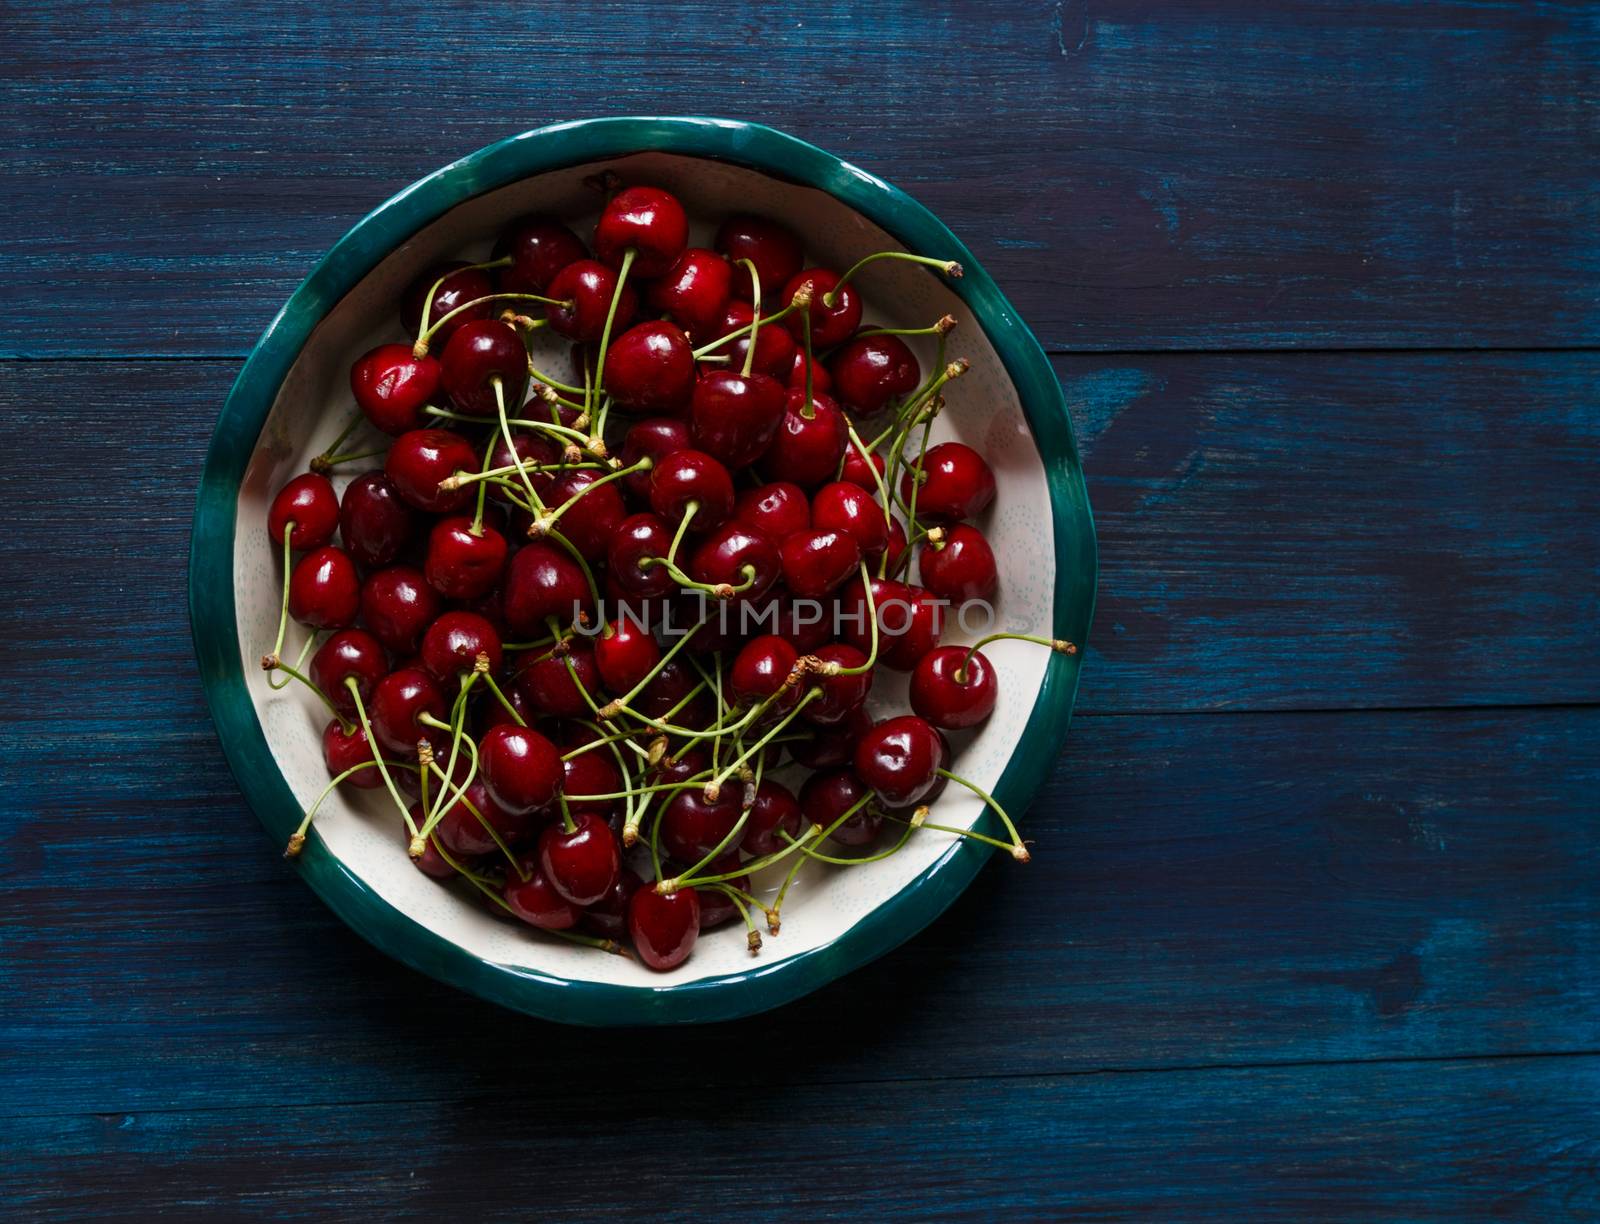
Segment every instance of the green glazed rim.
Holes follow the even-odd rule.
[[[1046,473],[1052,508],[1056,561],[1053,633],[1084,645],[1093,610],[1097,565],[1095,534],[1075,442],[1061,388],[1038,341],[965,246],[926,208],[890,184],[802,140],[757,123],[699,117],[627,117],[561,123],[502,140],[430,174],[379,206],[343,236],[287,301],[250,353],[223,407],[202,471],[191,542],[189,607],[199,669],[220,740],[235,778],[276,845],[282,845],[301,819],[301,809],[277,766],[246,690],[238,641],[232,565],[238,489],[278,390],[314,327],[381,260],[425,226],[468,199],[537,173],[647,151],[713,158],[825,191],[868,218],[911,250],[958,259],[966,274],[949,285],[974,313],[1013,379]],[[313,837],[298,862],[306,882],[341,919],[379,949],[418,970],[516,1010],[560,1022],[605,1025],[708,1022],[756,1013],[793,1000],[892,950],[928,925],[968,886],[991,851],[980,843],[962,839],[893,897],[827,945],[746,971],[675,985],[669,974],[653,987],[570,980],[482,959],[424,927],[377,895]],[[993,793],[1014,814],[1025,810],[1055,762],[1069,724],[1082,656],[1051,655],[1030,719]]]

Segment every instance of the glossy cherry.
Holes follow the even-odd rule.
[[[862,303],[851,284],[838,288],[832,306],[824,301],[825,296],[838,286],[839,274],[826,268],[811,268],[798,273],[786,282],[780,296],[782,306],[788,306],[802,286],[808,286],[812,294],[809,308],[812,351],[830,348],[845,341],[859,326],[862,314]],[[784,318],[783,324],[797,340],[803,338],[804,324],[798,311]]]
[[[430,837],[422,856],[410,860],[414,867],[430,878],[438,880],[452,879],[457,873],[455,868],[450,865],[439,851],[437,837]],[[425,822],[426,814],[419,803],[414,803],[409,811],[413,822],[419,829]],[[402,825],[401,830],[404,841],[410,843],[412,836],[411,831]]]
[[[486,594],[498,585],[506,564],[509,550],[505,537],[493,527],[480,522],[475,532],[472,519],[465,515],[455,515],[438,520],[430,532],[424,569],[426,580],[440,594],[450,599],[473,600]]]
[[[487,272],[458,261],[431,267],[410,283],[402,298],[402,322],[409,333],[416,337],[421,327],[423,306],[434,284],[444,278],[432,295],[428,319],[430,327],[458,308],[493,294],[494,286]],[[496,308],[494,303],[485,302],[465,310],[438,328],[430,339],[435,348],[443,346],[457,330],[469,322],[490,318]]]
[[[675,451],[689,448],[691,444],[688,422],[678,417],[648,417],[633,423],[626,432],[618,458],[624,468],[632,467],[647,455],[656,462]],[[628,495],[637,503],[649,504],[650,471],[631,472],[619,481]]]
[[[322,475],[307,472],[296,477],[283,486],[270,504],[267,521],[269,540],[275,552],[282,548],[285,531],[292,522],[293,528],[289,533],[291,549],[308,550],[327,544],[339,526],[339,501],[330,482]]]
[[[754,602],[773,588],[782,571],[777,548],[765,534],[734,522],[728,522],[708,533],[694,550],[686,567],[688,574],[698,582],[711,586],[743,587],[741,594],[744,601]]]
[[[617,526],[607,553],[610,576],[627,595],[648,598],[666,595],[677,585],[664,565],[643,565],[647,559],[663,558],[670,548],[672,533],[660,517],[651,513],[630,515]]]
[[[848,713],[841,722],[820,728],[810,735],[793,741],[787,747],[796,763],[810,769],[829,769],[847,765],[852,761],[856,743],[874,721],[862,705]]]
[[[792,372],[797,349],[794,339],[778,325],[760,326],[756,340],[756,352],[751,364],[752,372],[771,376],[782,385]],[[712,338],[748,327],[754,319],[754,310],[750,303],[737,299],[729,303]],[[744,368],[750,342],[747,334],[725,344],[718,352],[729,355],[727,368],[737,370]]]
[[[547,467],[559,464],[563,457],[563,447],[547,435],[528,430],[514,430],[511,435],[517,457],[521,459],[529,481],[542,500],[548,501],[557,476],[553,472],[532,470],[538,467]],[[526,499],[522,473],[512,472],[507,475],[513,486],[512,491],[491,483],[487,496],[508,505],[513,493]],[[490,469],[501,469],[513,466],[512,451],[502,436],[493,449],[489,463]]]
[[[776,632],[791,642],[801,654],[810,653],[832,640],[834,633],[831,617],[832,603],[825,607],[820,601],[793,597],[787,590],[772,595],[777,604]]]
[[[573,819],[573,827],[569,830],[561,820],[549,824],[540,835],[538,843],[540,862],[546,877],[557,892],[576,905],[586,906],[601,900],[615,884],[621,869],[620,847],[604,817],[587,813]]]
[[[546,306],[545,311],[551,330],[567,339],[583,343],[596,343],[601,338],[617,284],[617,274],[613,269],[595,260],[581,259],[569,264],[558,272],[547,287],[546,295],[568,305]],[[629,325],[637,315],[638,299],[632,285],[624,285],[617,303],[612,327],[615,334]]]
[[[733,513],[734,521],[760,531],[774,541],[780,541],[793,532],[804,530],[810,526],[810,504],[804,490],[792,482],[776,481],[739,492]]]
[[[675,323],[654,320],[640,323],[613,337],[605,357],[603,387],[613,396],[617,409],[642,414],[680,414],[688,403],[695,384],[695,362],[690,343],[682,330]]]
[[[327,724],[323,734],[323,748],[324,760],[330,776],[336,776],[356,766],[366,764],[375,760],[365,732],[359,723],[352,724],[348,732],[337,718]],[[343,784],[359,789],[378,789],[384,786],[381,772],[375,767],[368,767],[351,774]]]
[[[407,760],[415,758],[418,741],[425,739],[436,745],[441,742],[441,732],[418,722],[423,713],[444,721],[447,711],[446,701],[434,679],[420,667],[403,667],[382,678],[374,688],[368,712],[374,735],[380,747],[386,752]]]
[[[423,634],[418,657],[423,667],[449,691],[454,692],[460,679],[474,671],[479,655],[487,656],[489,673],[498,673],[503,658],[501,637],[491,622],[479,614],[463,610],[450,610],[439,615]]]
[[[871,415],[882,410],[892,402],[916,389],[921,381],[921,370],[916,358],[904,341],[894,335],[857,336],[844,344],[829,357],[828,366],[833,382],[834,395],[849,409],[861,415]]]
[[[916,495],[915,507],[919,519],[947,523],[972,518],[987,508],[994,498],[996,490],[995,476],[987,461],[975,449],[958,442],[946,442],[930,448],[923,457],[921,482]],[[901,496],[910,504],[917,472],[909,468],[901,478]]]
[[[367,352],[352,365],[350,375],[351,391],[357,405],[370,423],[383,432],[395,436],[425,426],[427,418],[422,409],[433,401],[440,387],[442,372],[439,362],[431,354],[416,358],[410,344],[383,344]]]
[[[834,822],[871,793],[872,789],[847,768],[813,774],[804,784],[798,798],[804,820],[813,826],[832,830],[829,836],[838,844],[848,846],[864,846],[876,840],[883,820],[869,802],[835,829]]]
[[[580,239],[557,219],[543,215],[531,215],[516,218],[502,230],[491,253],[496,260],[509,255],[513,262],[496,273],[501,290],[507,292],[542,294],[558,272],[569,264],[587,257],[588,252]]]
[[[742,786],[730,781],[722,787],[717,800],[706,800],[702,787],[697,785],[673,794],[663,810],[659,831],[660,847],[665,853],[682,862],[693,864],[717,847],[732,831],[739,818]]]
[[[958,524],[947,529],[943,540],[936,544],[923,544],[918,555],[921,583],[933,594],[950,600],[955,604],[992,598],[998,588],[998,576],[995,556],[987,540],[978,529],[967,524]]]
[[[400,657],[409,656],[417,650],[424,632],[440,612],[439,596],[427,582],[423,573],[411,566],[397,565],[371,574],[360,588],[360,610],[363,621],[371,633],[388,649]]]
[[[387,656],[381,643],[370,634],[359,629],[345,629],[332,634],[313,654],[310,665],[310,677],[322,692],[327,695],[341,714],[353,717],[356,711],[355,700],[346,685],[347,678],[355,678],[362,701],[369,700],[373,689],[389,670]]]
[[[871,582],[879,627],[878,663],[897,670],[908,671],[938,644],[943,628],[943,610],[927,591],[897,581],[873,578]],[[871,625],[867,615],[866,590],[858,578],[843,588],[840,595],[842,636],[859,649],[870,650]]]
[[[717,252],[703,248],[687,248],[651,288],[648,299],[653,310],[668,314],[685,331],[705,342],[725,333],[718,328],[732,293],[733,271],[727,259]]]
[[[864,558],[872,561],[882,554],[888,542],[889,528],[882,506],[868,490],[853,482],[840,481],[826,484],[812,496],[812,524],[815,529],[838,531],[851,536],[856,542]]]
[[[610,267],[619,268],[628,249],[634,251],[633,274],[642,277],[657,277],[667,272],[687,247],[688,221],[681,203],[669,192],[654,186],[635,186],[622,189],[607,202],[596,225],[594,245],[597,258]]]
[[[755,265],[765,292],[769,294],[783,285],[802,268],[803,250],[799,239],[790,229],[768,218],[747,214],[737,214],[724,220],[717,231],[715,246],[735,268],[735,287],[747,300],[753,293],[748,269],[738,263],[747,258]]]
[[[527,832],[527,817],[505,811],[497,804],[480,779],[474,779],[466,788],[463,800],[454,801],[441,817],[434,831],[440,842],[453,856],[472,858],[490,854],[498,849],[495,834],[508,844],[522,840]],[[441,785],[436,778],[432,786]]]
[[[883,454],[875,451],[871,453],[872,465],[871,469],[858,449],[852,444],[846,450],[840,477],[842,481],[855,484],[867,490],[875,495],[879,482],[873,478],[873,467],[881,481],[887,471],[887,464]]]
[[[451,490],[440,490],[439,484],[459,472],[477,472],[481,458],[465,437],[452,431],[439,429],[419,429],[402,434],[392,443],[385,460],[385,472],[408,504],[417,509],[437,514],[451,513],[464,507],[475,494],[470,486]]]
[[[615,794],[624,788],[623,778],[608,747],[601,746],[562,761],[562,792],[566,795],[568,808],[575,818],[586,813],[608,818],[622,805],[620,800],[581,797]]]
[[[753,707],[780,692],[800,657],[794,646],[782,636],[767,634],[752,639],[741,648],[728,672],[728,688],[734,703]],[[791,708],[800,697],[799,684],[790,687],[775,705],[779,709]]]
[[[553,802],[563,780],[562,764],[556,746],[543,735],[526,727],[503,723],[486,730],[478,740],[480,774],[489,792],[500,807],[513,814],[528,814],[545,808]]]
[[[296,563],[290,575],[288,613],[298,623],[318,629],[338,629],[352,624],[359,610],[361,585],[354,563],[342,549],[327,544],[306,554]]]
[[[944,760],[940,736],[930,721],[915,715],[903,715],[878,722],[862,737],[855,752],[853,772],[890,807],[899,808],[917,804],[928,794],[938,779],[937,770]]]
[[[547,930],[568,930],[577,925],[582,913],[581,908],[562,896],[545,873],[536,852],[519,856],[519,870],[508,872],[500,895],[514,915],[533,926]]]
[[[533,654],[517,674],[516,684],[543,715],[569,718],[592,718],[593,709],[585,697],[585,692],[598,705],[605,701],[592,649],[586,639],[573,639],[564,652],[540,651]]]
[[[699,925],[702,933],[730,923],[739,917],[739,910],[730,893],[716,887],[707,887],[698,890],[700,901]],[[706,875],[721,875],[737,872],[742,864],[737,852],[729,852],[713,860],[705,869]],[[737,875],[725,882],[729,887],[749,891],[749,875]]]
[[[814,671],[808,679],[808,687],[818,690],[821,696],[808,702],[801,712],[807,721],[820,726],[831,726],[845,723],[863,707],[873,682],[874,670],[869,669],[863,672],[830,675],[825,671]],[[846,643],[833,643],[815,650],[815,657],[824,664],[836,664],[842,668],[859,668],[867,662],[867,653]]]
[[[683,449],[668,455],[651,469],[650,496],[652,510],[674,529],[694,502],[695,508],[690,524],[691,529],[705,531],[723,522],[733,510],[734,490],[728,469],[719,460],[701,450]]]
[[[690,405],[690,431],[695,446],[731,468],[745,467],[759,457],[771,443],[783,419],[787,394],[781,382],[762,374],[745,375],[730,369],[712,371],[694,383]]]
[[[581,922],[584,928],[604,938],[620,940],[626,937],[628,907],[632,897],[643,885],[641,878],[630,867],[622,866],[616,881],[604,897],[584,909]]]
[[[340,504],[339,530],[344,548],[361,567],[371,569],[388,565],[398,558],[416,535],[419,521],[417,513],[403,498],[394,482],[382,471],[370,471],[354,478],[346,488]]]
[[[797,348],[791,369],[786,380],[787,386],[792,390],[804,391],[806,386],[807,362],[803,348]],[[811,369],[812,388],[814,392],[825,393],[831,390],[832,380],[825,365],[813,357],[810,363]]]
[[[789,534],[780,545],[779,553],[785,587],[795,596],[807,599],[818,599],[838,588],[857,573],[863,555],[854,536],[838,530],[808,529]]]
[[[532,540],[514,553],[506,571],[504,591],[504,610],[509,629],[520,638],[538,638],[548,634],[547,618],[553,617],[563,626],[572,624],[578,611],[590,605],[590,590],[582,570],[572,556],[558,545],[548,541]]]
[[[808,403],[803,390],[790,391],[780,424],[760,463],[762,471],[771,478],[786,480],[810,488],[832,481],[849,444],[847,419],[832,398],[818,391]]]
[[[998,686],[995,671],[984,654],[961,646],[946,646],[931,651],[918,662],[911,675],[909,698],[913,711],[937,727],[954,730],[977,726],[991,715],[997,702]]]
[[[460,413],[493,419],[497,417],[499,398],[503,399],[509,416],[523,403],[528,381],[527,351],[517,331],[497,318],[473,321],[457,329],[445,345],[441,356],[442,386]],[[501,386],[498,400],[495,387],[497,381]]]
[[[652,674],[660,662],[662,652],[653,634],[630,617],[622,616],[611,620],[603,631],[592,639],[595,661],[602,683],[611,693],[626,694]]]
[[[802,813],[796,796],[783,784],[764,777],[757,788],[740,844],[740,849],[750,856],[762,856],[781,850],[787,843],[781,835],[798,838],[802,820]]]
[[[572,503],[557,520],[557,529],[588,561],[595,562],[604,559],[617,531],[628,512],[617,482],[598,483],[602,478],[601,473],[588,469],[578,469],[562,473],[552,486],[547,501],[554,508]]]
[[[654,887],[646,886],[633,893],[628,910],[628,931],[641,962],[653,970],[667,971],[683,963],[691,955],[699,934],[700,899],[696,889],[684,888],[666,895],[657,893]]]

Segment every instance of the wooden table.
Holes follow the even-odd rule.
[[[0,351],[0,547],[5,583],[0,860],[1,1214],[584,1218],[615,1209],[667,1218],[886,1216],[1349,1219],[1595,1218],[1600,1147],[1600,395],[1600,9],[1580,2],[954,2],[762,4],[158,3],[11,0],[4,6]],[[970,244],[1051,349],[1079,426],[1103,551],[1099,611],[1072,739],[1027,825],[1039,845],[1032,868],[994,863],[949,915],[904,949],[805,1001],[749,1022],[677,1032],[576,1032],[506,1014],[388,962],[330,917],[265,841],[224,764],[195,677],[183,602],[189,522],[202,446],[242,357],[292,287],[354,218],[425,171],[508,133],[573,116],[718,113],[769,121],[841,154],[918,195]]]

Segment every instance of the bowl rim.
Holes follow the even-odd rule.
[[[279,388],[314,327],[380,261],[431,222],[466,200],[532,175],[643,152],[708,157],[828,192],[914,251],[946,253],[963,264],[966,275],[948,285],[975,314],[1014,383],[1047,477],[1057,562],[1052,604],[1053,633],[1079,642],[1078,656],[1052,655],[1022,735],[993,791],[1009,811],[1025,808],[1051,771],[1068,727],[1093,608],[1098,565],[1095,531],[1062,389],[1039,342],[963,243],[930,210],[885,181],[793,136],[761,124],[720,118],[647,116],[576,120],[530,130],[491,144],[419,179],[370,212],[341,237],[284,304],[250,352],[225,401],[203,464],[191,537],[188,603],[198,668],[224,754],[247,802],[280,846],[302,818],[301,808],[277,766],[247,691],[237,635],[232,562],[239,487]],[[958,839],[929,868],[832,941],[794,956],[742,971],[675,985],[669,975],[648,987],[559,978],[530,968],[487,961],[433,932],[379,896],[312,836],[298,861],[304,881],[348,926],[381,950],[417,970],[515,1010],[560,1022],[602,1026],[713,1021],[749,1015],[789,1002],[892,950],[927,926],[969,885],[991,850],[969,839]]]

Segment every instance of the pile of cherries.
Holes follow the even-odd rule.
[[[355,361],[349,380],[358,411],[342,436],[270,504],[267,531],[285,564],[278,641],[262,661],[274,688],[298,682],[313,690],[332,716],[322,736],[330,780],[286,852],[297,855],[318,807],[336,785],[386,790],[396,806],[412,862],[429,876],[467,881],[490,905],[539,929],[670,970],[689,956],[701,931],[743,918],[752,953],[761,947],[756,912],[777,932],[783,896],[807,862],[857,866],[895,852],[928,823],[929,806],[951,780],[973,789],[1005,826],[1007,841],[968,831],[1026,861],[1015,825],[983,790],[952,774],[949,732],[972,728],[990,716],[999,694],[995,669],[980,647],[996,637],[1020,637],[1069,653],[1070,643],[1020,634],[993,634],[973,647],[940,644],[950,610],[996,593],[996,560],[982,530],[971,522],[991,505],[996,479],[981,454],[955,441],[929,446],[930,428],[966,363],[945,359],[953,318],[920,329],[866,325],[855,279],[862,268],[879,259],[907,260],[958,277],[959,264],[890,250],[842,271],[806,266],[798,238],[784,226],[757,216],[729,216],[716,232],[714,250],[690,246],[686,210],[670,192],[608,181],[591,251],[561,220],[530,215],[501,232],[490,261],[429,269],[404,294],[398,314],[412,341],[378,346]],[[910,712],[875,720],[865,708],[878,667],[910,672]],[[538,367],[546,331],[570,343],[570,364],[561,377]],[[937,359],[926,375],[905,336],[936,338]],[[289,620],[312,630],[293,660],[284,655]],[[797,793],[773,774],[789,761],[809,772]],[[769,905],[752,894],[751,875],[782,882]],[[383,460],[345,482],[341,495],[329,478],[344,466]],[[381,447],[347,443],[358,428],[387,434]]]

